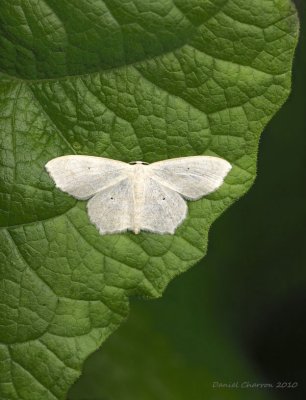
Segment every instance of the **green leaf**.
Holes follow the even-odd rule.
[[[298,25],[295,9],[289,0],[154,0],[106,0],[102,1],[84,0],[18,0],[14,2],[3,0],[0,6],[1,51],[0,68],[0,240],[1,292],[0,371],[0,398],[6,400],[59,400],[65,398],[67,390],[79,375],[82,363],[122,321],[128,314],[128,296],[135,294],[150,297],[158,297],[173,277],[186,270],[206,253],[208,228],[222,212],[249,189],[255,177],[258,140],[265,125],[286,99],[290,89],[291,63],[296,42]],[[189,203],[189,216],[175,234],[160,236],[148,233],[101,236],[89,221],[84,204],[57,190],[44,168],[47,161],[57,156],[72,153],[96,155],[127,161],[138,159],[151,162],[167,158],[204,154],[221,156],[231,162],[234,167],[220,190],[200,201]]]

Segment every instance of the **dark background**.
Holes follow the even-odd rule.
[[[293,91],[288,101],[266,128],[260,143],[257,180],[248,194],[234,205],[214,224],[210,234],[208,254],[201,263],[176,279],[169,285],[162,299],[146,302],[140,299],[131,299],[131,317],[106,343],[103,348],[88,359],[84,374],[70,393],[70,400],[140,400],[283,399],[298,400],[306,399],[306,9],[305,1],[297,1],[301,23],[301,36],[295,58],[293,76]],[[240,385],[244,381],[254,383],[298,382],[298,388],[265,388],[245,389],[213,387],[215,382]]]

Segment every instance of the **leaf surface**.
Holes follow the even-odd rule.
[[[43,0],[15,1],[3,0],[0,6],[1,53],[0,66],[0,263],[1,270],[0,397],[6,400],[59,400],[65,398],[67,390],[79,375],[82,363],[126,317],[128,312],[128,296],[135,294],[151,297],[160,296],[169,281],[202,258],[206,251],[209,226],[222,212],[249,189],[255,177],[258,140],[265,125],[286,99],[289,93],[292,58],[297,39],[298,24],[295,9],[288,0],[154,0],[100,0]],[[148,233],[101,236],[89,221],[84,204],[57,190],[43,167],[51,158],[67,154],[84,154],[108,157],[124,161],[141,160],[152,162],[168,158],[203,154],[219,156],[231,162],[233,168],[224,185],[216,192],[199,201],[189,203],[189,216],[175,234],[160,236]]]

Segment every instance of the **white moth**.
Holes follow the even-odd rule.
[[[101,235],[122,232],[130,229],[136,234],[143,230],[161,234],[173,233],[186,217],[188,208],[184,198],[190,200],[196,200],[218,189],[231,168],[231,164],[225,160],[217,157],[205,156],[195,156],[170,159],[149,164],[139,161],[128,163],[105,158],[81,155],[70,155],[53,159],[46,164],[46,168],[58,188],[80,200],[89,200],[87,206],[90,221],[97,227]]]

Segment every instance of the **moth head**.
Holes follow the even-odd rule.
[[[133,161],[128,163],[131,165],[135,165],[138,164],[145,165],[149,165],[149,163],[142,161]]]

